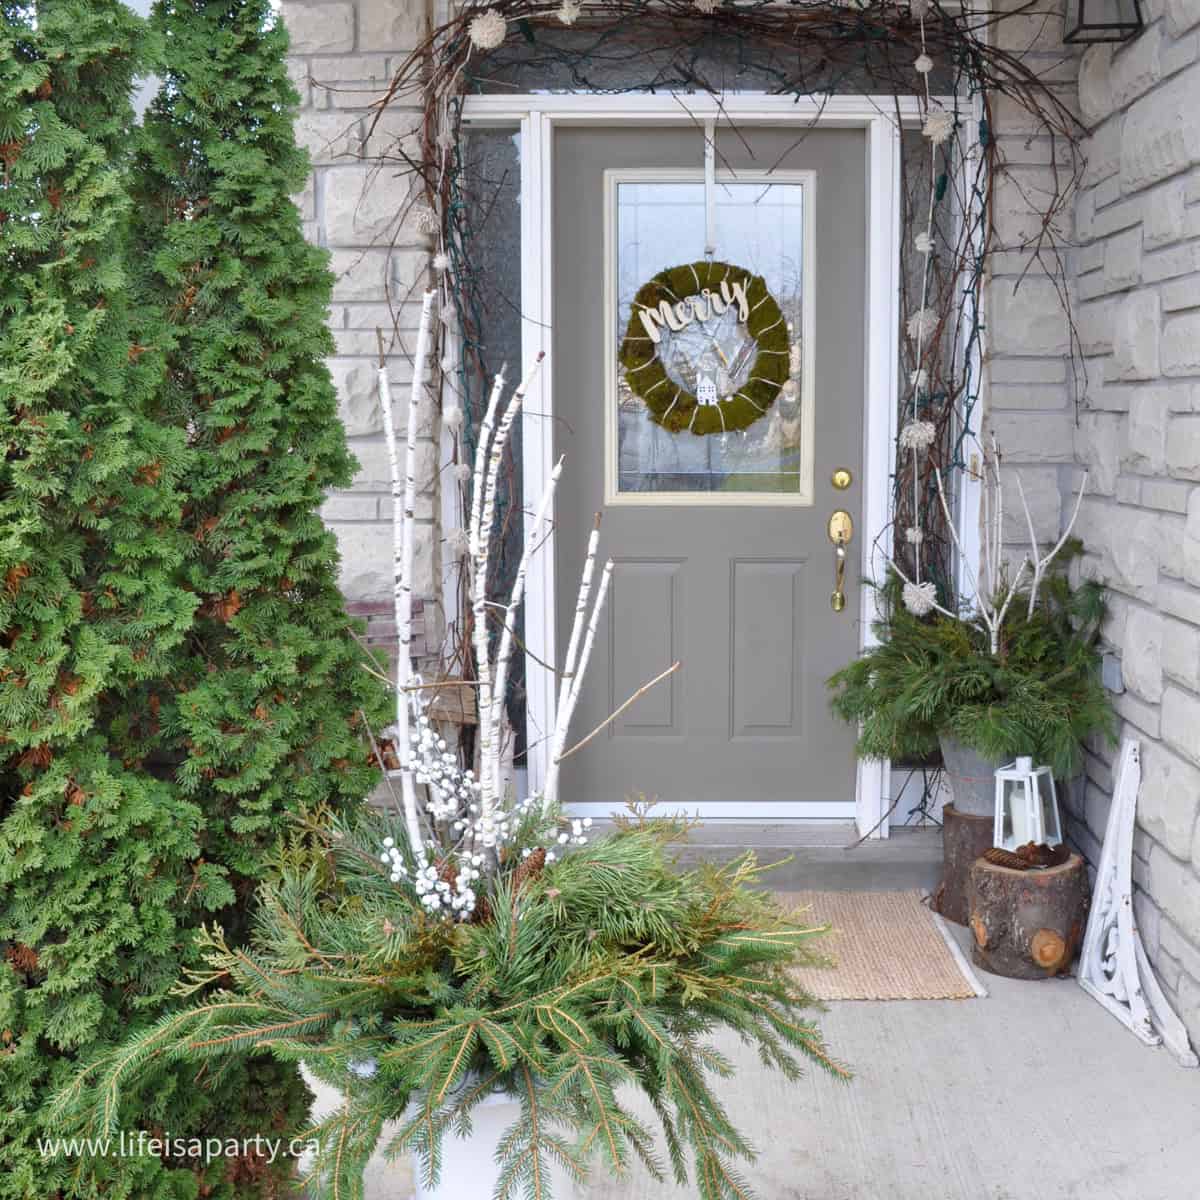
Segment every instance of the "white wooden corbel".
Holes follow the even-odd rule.
[[[1078,973],[1079,984],[1148,1046],[1165,1045],[1183,1067],[1198,1067],[1200,1062],[1190,1045],[1187,1031],[1165,997],[1146,954],[1134,917],[1132,901],[1132,853],[1137,799],[1141,781],[1140,744],[1129,737],[1121,744],[1116,780]]]

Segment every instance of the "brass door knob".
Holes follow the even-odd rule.
[[[834,562],[835,586],[831,596],[831,606],[834,612],[842,612],[846,606],[846,598],[844,584],[846,561],[846,548],[853,536],[853,520],[848,511],[839,509],[830,516],[827,529],[828,536],[834,545]]]
[[[853,477],[850,469],[839,467],[832,472],[831,479],[832,486],[838,490],[844,490],[848,489],[853,481]]]

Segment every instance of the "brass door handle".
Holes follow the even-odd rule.
[[[835,586],[831,596],[831,606],[834,612],[842,612],[846,606],[846,599],[844,585],[846,562],[846,549],[853,536],[853,519],[846,510],[836,510],[829,518],[827,533],[834,546],[834,564]]]

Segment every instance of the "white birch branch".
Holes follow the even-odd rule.
[[[503,712],[508,673],[513,646],[517,614],[523,599],[529,561],[540,543],[542,526],[550,512],[555,492],[563,468],[563,458],[560,456],[546,484],[532,523],[527,534],[508,603],[505,607],[504,624],[498,652],[492,714],[493,728],[499,729]]]
[[[613,560],[607,560],[602,572],[586,633],[580,652],[569,691],[566,706],[557,714],[555,739],[552,745],[543,798],[545,804],[551,804],[556,800],[559,774],[559,765],[571,719],[578,701],[582,681],[585,676],[599,621],[599,617],[604,605],[613,569]]]
[[[398,752],[401,764],[401,792],[406,831],[414,857],[421,858],[423,844],[411,751],[409,695],[407,690],[411,676],[411,585],[413,562],[417,412],[428,358],[434,293],[428,290],[424,295],[413,362],[407,421],[406,471],[401,475],[394,414],[386,363],[381,362],[378,372],[379,398],[391,473],[393,506],[394,608],[398,634],[397,689],[396,705]]]

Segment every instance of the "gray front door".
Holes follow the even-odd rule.
[[[577,737],[593,728],[643,683],[678,659],[684,665],[563,765],[560,794],[565,802],[617,805],[636,793],[676,806],[706,805],[709,815],[851,817],[855,798],[854,734],[829,714],[824,680],[857,652],[865,355],[866,145],[862,131],[752,128],[718,132],[714,260],[762,277],[787,326],[790,377],[783,395],[745,428],[697,434],[688,427],[720,419],[732,406],[699,407],[743,392],[758,369],[734,293],[703,310],[679,330],[661,320],[657,353],[689,419],[684,429],[659,400],[657,416],[618,357],[641,286],[667,267],[707,263],[703,133],[694,128],[558,128],[553,149],[553,379],[556,449],[568,459],[557,505],[557,645],[566,645],[584,550],[595,511],[603,510],[602,550],[615,560],[613,586],[572,730]],[[826,529],[835,508],[852,514],[856,538],[847,557],[845,610],[833,611],[834,553]],[[838,467],[849,471],[853,483],[838,491],[830,479]]]

